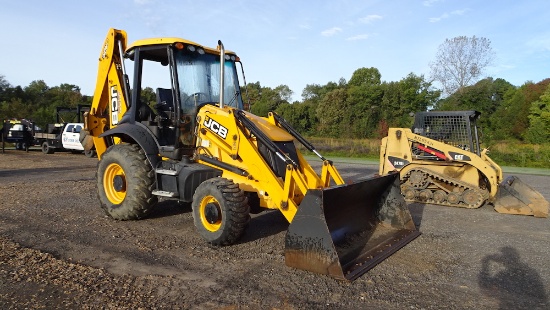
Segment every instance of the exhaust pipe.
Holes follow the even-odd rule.
[[[225,56],[225,52],[223,44],[220,39],[219,41],[218,39],[218,46],[220,50],[220,101],[220,108],[224,108],[224,78]]]

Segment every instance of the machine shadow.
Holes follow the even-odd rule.
[[[191,205],[190,203],[180,203],[174,200],[164,200],[157,203],[147,218],[153,219],[158,218],[168,217],[185,213],[189,213],[192,212]]]
[[[496,298],[500,301],[499,309],[549,309],[550,305],[546,291],[540,275],[536,270],[532,268],[522,261],[519,253],[515,248],[508,246],[500,248],[500,253],[488,255],[481,260],[481,270],[477,280],[482,293],[490,297]]]
[[[425,204],[421,203],[408,203],[408,208],[415,224],[416,229],[419,230],[421,226],[425,207]]]
[[[237,243],[246,243],[251,242],[271,236],[275,235],[287,230],[289,226],[288,222],[282,214],[282,213],[277,210],[267,210],[252,216],[245,233],[242,237]]]

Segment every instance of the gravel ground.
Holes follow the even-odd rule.
[[[254,215],[246,234],[238,244],[220,248],[210,247],[195,233],[190,207],[163,200],[148,219],[137,221],[115,221],[105,216],[97,201],[94,177],[97,161],[79,154],[61,153],[45,155],[38,151],[24,152],[8,150],[0,158],[0,309],[161,309],[165,308],[218,309],[402,309],[550,309],[550,271],[547,260],[550,255],[550,219],[498,214],[489,205],[474,210],[415,204],[409,206],[416,224],[422,235],[355,281],[350,283],[288,267],[284,263],[284,235],[289,223],[276,210]],[[372,165],[336,163],[345,178],[350,179],[375,173],[378,167]],[[520,175],[521,179],[550,199],[550,176]]]

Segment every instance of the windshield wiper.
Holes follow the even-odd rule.
[[[227,105],[231,106],[232,102],[233,103],[240,93],[240,91],[235,91],[235,93],[231,100],[230,101]]]

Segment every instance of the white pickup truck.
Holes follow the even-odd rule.
[[[58,123],[54,124],[48,124],[47,129],[45,133],[36,133],[34,137],[35,139],[35,143],[41,146],[43,153],[48,154],[53,154],[55,151],[68,150],[75,153],[79,153],[84,152],[87,157],[91,157],[95,156],[95,150],[85,151],[79,140],[80,132],[84,125],[83,123]]]

